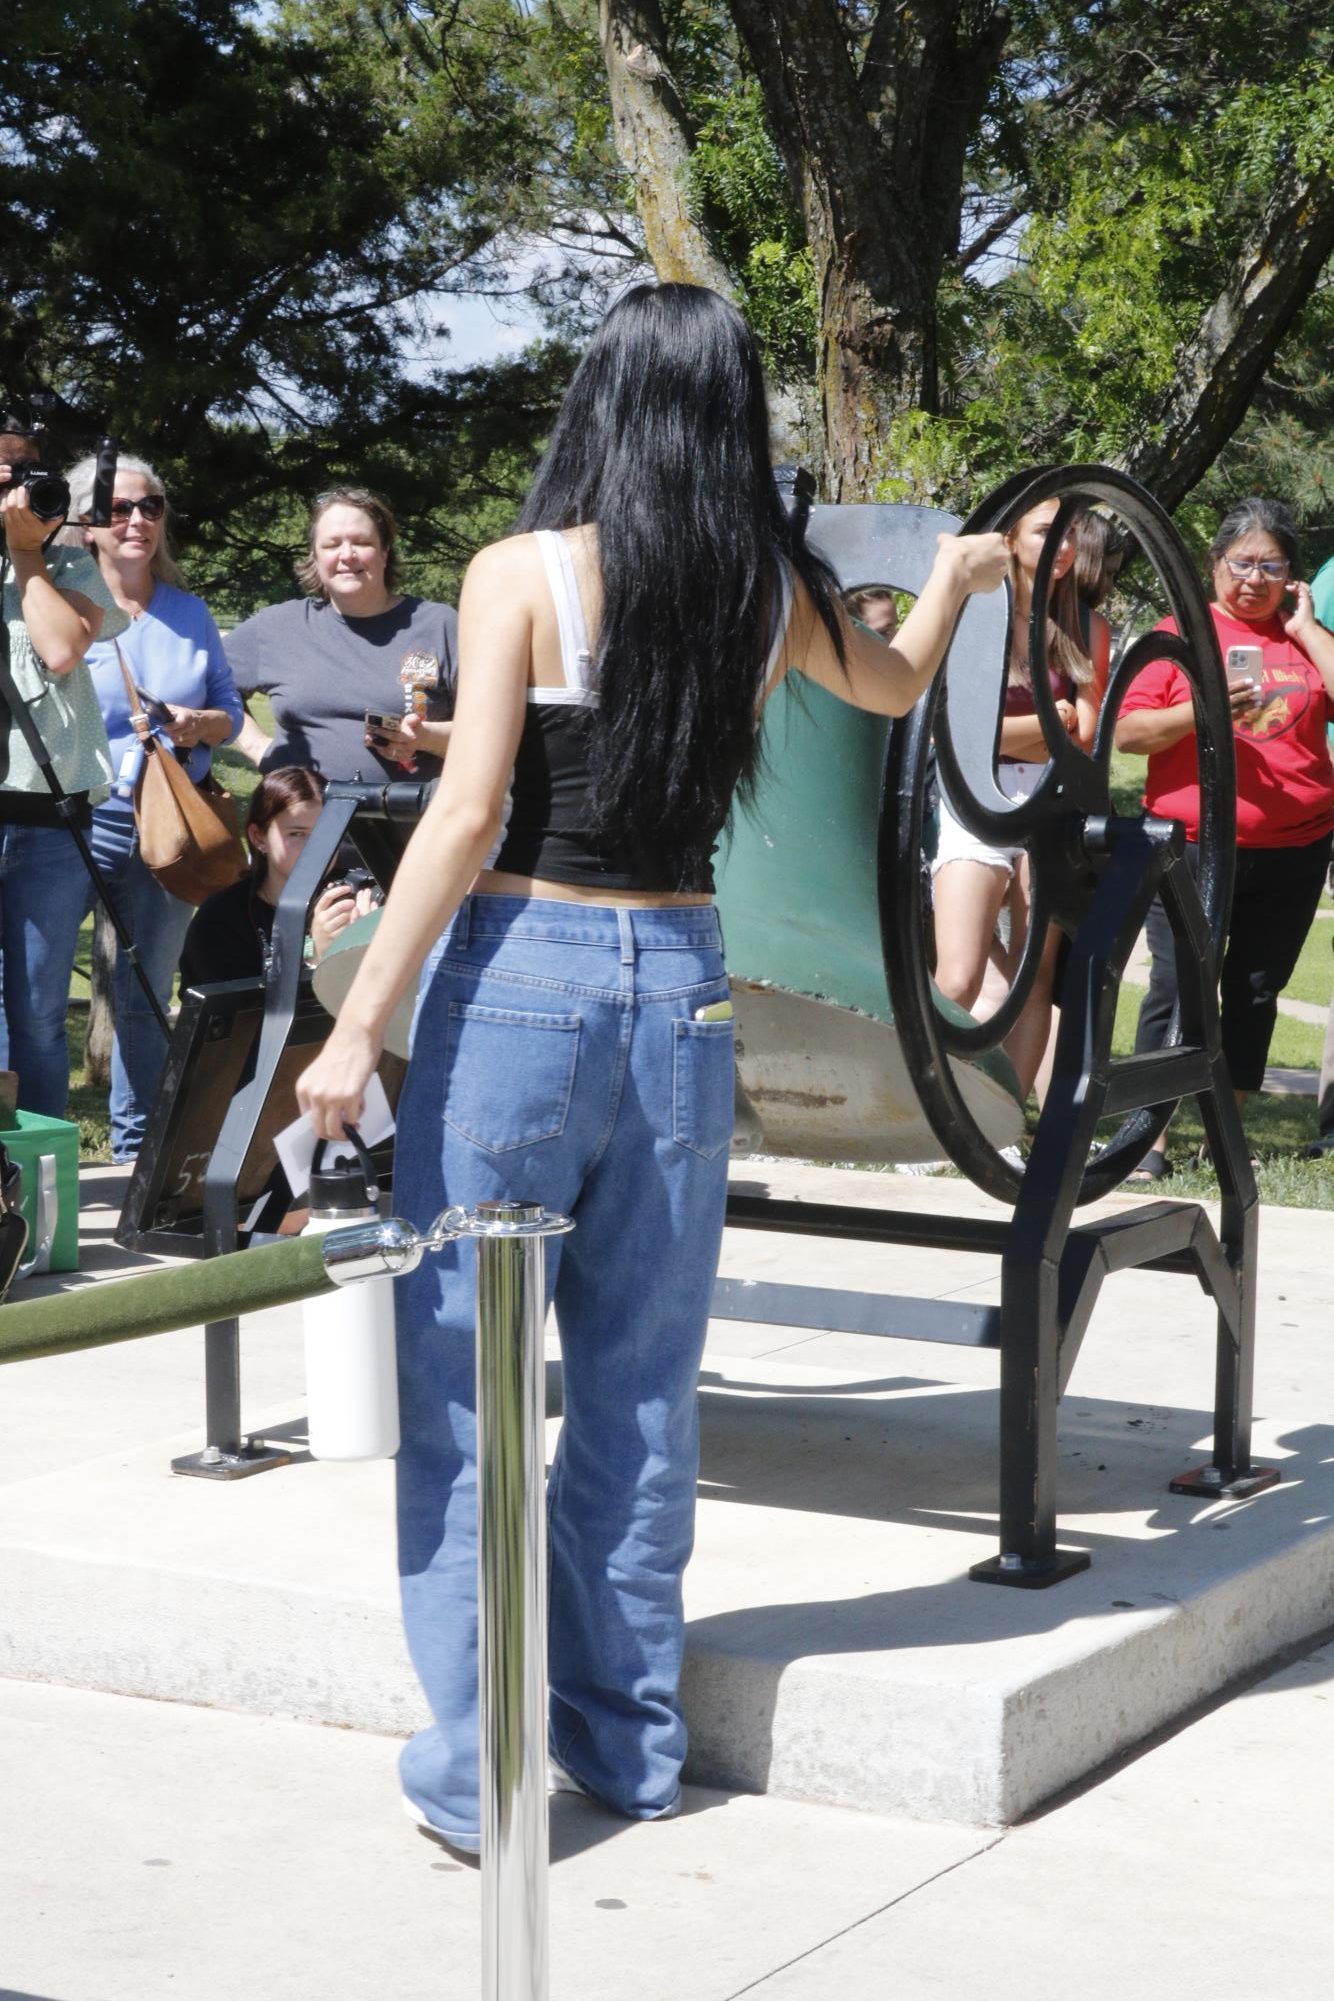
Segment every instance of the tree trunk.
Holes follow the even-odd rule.
[[[687,177],[694,134],[668,66],[665,26],[656,0],[600,0],[600,31],[618,153],[634,181],[638,213],[644,229],[647,250],[659,280],[703,285],[730,297],[734,290],[732,275],[715,247],[703,216],[691,201]]]
[[[1294,172],[1276,191],[1258,231],[1237,255],[1226,285],[1180,353],[1175,381],[1121,460],[1125,469],[1151,489],[1166,508],[1173,510],[1202,477],[1241,422],[1281,342],[1313,290],[1334,247],[1334,179],[1323,171],[1300,179]]]
[[[98,903],[95,913],[90,961],[91,983],[88,1025],[84,1054],[84,1082],[99,1088],[109,1087],[111,1055],[114,1032],[112,979],[117,943],[111,924],[103,908]]]
[[[915,16],[888,0],[880,8],[860,76],[854,66],[840,15],[829,0],[730,0],[730,10],[764,93],[769,120],[805,221],[820,300],[818,375],[826,445],[825,485],[831,501],[869,500],[896,467],[892,427],[904,412],[938,407],[936,296],[946,259],[957,246],[966,147],[1009,27],[1001,10],[985,11],[970,38],[960,32],[961,0],[943,0]]]

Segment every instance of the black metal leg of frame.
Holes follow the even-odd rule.
[[[290,1463],[292,1452],[241,1434],[239,1320],[231,1318],[205,1325],[206,1446],[200,1451],[172,1460],[173,1473],[221,1481],[231,1481]]]
[[[1058,1548],[1056,1537],[1056,1458],[1062,1329],[1060,1291],[1061,1265],[1085,1163],[1104,1101],[1118,978],[1147,900],[1137,867],[1108,875],[1072,958],[1052,1080],[1008,1235],[1002,1263],[1000,1457],[1000,1550],[969,1569],[973,1580],[1029,1589],[1045,1588],[1090,1566],[1086,1550]]]
[[[236,1184],[290,1032],[299,993],[306,912],[311,898],[355,811],[355,801],[339,800],[322,813],[280,902],[273,929],[273,954],[253,1078],[232,1102],[204,1179],[204,1222],[209,1255],[219,1255],[237,1248]],[[173,1472],[227,1482],[291,1463],[292,1452],[241,1435],[239,1322],[234,1317],[206,1327],[206,1447],[172,1462]]]
[[[1050,1263],[1026,1260],[1018,1270],[1006,1270],[1003,1280],[1001,1358],[1000,1553],[969,1568],[973,1580],[1031,1589],[1044,1588],[1090,1565],[1089,1552],[1056,1547],[1056,1426],[1059,1354],[1058,1269]]]
[[[1199,1099],[1208,1141],[1221,1179],[1220,1241],[1237,1282],[1234,1296],[1218,1301],[1213,1454],[1212,1460],[1171,1480],[1170,1492],[1201,1498],[1244,1498],[1280,1482],[1279,1469],[1253,1465],[1251,1458],[1258,1222],[1258,1203],[1243,1125],[1224,1073],[1210,1099]]]

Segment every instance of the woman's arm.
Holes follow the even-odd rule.
[[[1082,749],[1088,752],[1092,749],[1099,717],[1105,696],[1110,664],[1110,628],[1106,620],[1096,611],[1089,611],[1090,643],[1093,671],[1090,681],[1077,687],[1075,698],[1076,726],[1072,733]]]
[[[223,709],[195,709],[168,703],[174,721],[166,732],[173,743],[182,748],[192,748],[200,744],[215,747],[229,741],[235,732],[235,724],[230,714]]]
[[[531,538],[520,537],[485,548],[469,566],[459,604],[460,675],[450,755],[431,801],[404,853],[375,934],[320,1057],[298,1079],[297,1097],[321,1137],[335,1139],[360,1116],[365,1085],[379,1058],[384,1026],[464,896],[499,832],[524,716],[532,644],[533,598],[543,576]]]
[[[1151,755],[1168,749],[1195,732],[1194,702],[1189,700],[1163,709],[1140,709],[1119,717],[1115,726],[1114,739],[1116,748],[1137,755]]]
[[[397,720],[392,732],[368,731],[365,739],[368,746],[381,755],[408,766],[412,765],[419,751],[443,761],[448,751],[453,726],[451,721],[408,714]]]
[[[1007,716],[1002,719],[999,741],[999,751],[1004,757],[1027,762],[1047,762],[1050,753],[1039,718],[1034,714]],[[1075,705],[1063,698],[1055,703],[1058,719],[1069,735],[1075,735],[1078,717]]]
[[[1137,755],[1151,755],[1169,749],[1195,732],[1195,716],[1193,700],[1188,700],[1167,707],[1138,709],[1118,718],[1114,734],[1115,748]],[[1254,689],[1244,682],[1228,689],[1229,702],[1233,723],[1253,713],[1256,707]]]
[[[1306,654],[1320,675],[1328,697],[1334,702],[1334,635],[1316,619],[1310,586],[1304,582],[1295,582],[1292,586],[1297,602],[1293,613],[1284,619],[1284,628],[1288,635]]]
[[[234,741],[239,753],[257,768],[261,766],[275,739],[267,736],[246,708],[243,721]]]
[[[846,657],[842,663],[804,583],[796,577],[794,605],[788,629],[785,667],[793,666],[843,701],[885,716],[906,715],[929,684],[949,644],[960,611],[970,594],[995,590],[1007,572],[1009,551],[1002,535],[939,535],[936,559],[927,583],[893,639],[888,641],[850,620],[840,605],[835,608],[842,627]]]
[[[22,619],[33,647],[49,674],[62,678],[80,664],[102,627],[102,610],[80,592],[58,590],[49,577],[42,546],[53,527],[32,513],[26,488],[17,488],[0,493],[0,508]]]

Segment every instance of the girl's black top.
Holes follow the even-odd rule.
[[[182,949],[179,972],[181,989],[262,975],[266,971],[275,907],[259,896],[257,879],[249,875],[207,899],[192,918]]]

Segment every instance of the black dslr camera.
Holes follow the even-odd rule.
[[[68,516],[71,502],[70,488],[64,476],[37,460],[25,460],[9,464],[9,488],[25,488],[31,511],[41,521],[52,522]],[[116,442],[105,438],[99,440],[91,509],[88,518],[94,526],[108,527],[117,460]],[[0,396],[0,435],[14,435],[28,440],[37,448],[45,430],[34,399],[33,404]]]
[[[10,467],[10,488],[27,488],[30,509],[41,521],[52,521],[68,516],[71,497],[69,485],[61,474],[36,462],[26,461]]]

